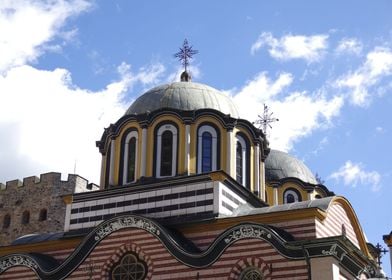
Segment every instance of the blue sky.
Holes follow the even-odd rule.
[[[255,121],[265,102],[280,120],[269,132],[271,147],[287,151],[301,159],[324,180],[326,185],[337,194],[347,197],[355,209],[370,242],[382,242],[382,235],[392,231],[390,216],[392,208],[390,182],[392,178],[391,150],[392,136],[392,32],[391,1],[147,1],[86,1],[81,0],[59,1],[6,1],[0,2],[0,145],[0,182],[47,172],[78,173],[91,181],[98,182],[100,158],[95,142],[110,123],[115,122],[141,93],[155,85],[178,80],[181,67],[173,56],[185,38],[200,52],[193,60],[191,69],[194,81],[208,84],[232,96],[239,108],[241,117]],[[384,257],[384,268],[390,275],[388,258]]]

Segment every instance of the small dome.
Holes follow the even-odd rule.
[[[265,161],[265,168],[266,180],[269,181],[278,180],[290,177],[298,178],[299,179],[306,183],[317,184],[317,181],[315,177],[309,169],[303,162],[296,158],[284,152],[276,150],[271,150]]]
[[[174,82],[174,83],[162,85],[156,87],[146,92],[133,102],[126,112],[126,115],[137,114],[141,114],[149,111],[151,112],[158,109],[165,108],[170,108],[182,110],[213,109],[217,110],[225,114],[229,114],[234,118],[239,118],[237,109],[230,97],[215,89],[206,85],[192,82]]]

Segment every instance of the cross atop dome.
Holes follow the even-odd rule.
[[[181,81],[189,81],[191,78],[190,74],[187,72],[187,68],[189,64],[190,59],[192,59],[193,55],[198,54],[198,50],[194,50],[192,46],[190,46],[186,38],[183,43],[183,45],[178,52],[174,54],[174,57],[178,58],[178,59],[182,64],[184,68],[184,72],[181,75]]]

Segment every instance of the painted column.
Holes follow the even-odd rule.
[[[142,145],[141,150],[142,148],[141,155],[141,167],[140,176],[142,177],[146,176],[146,157],[147,139],[147,128],[142,128],[142,137],[141,141]]]
[[[278,189],[279,188],[275,187],[273,189],[274,205],[278,205]]]
[[[229,130],[228,132],[227,130],[227,139],[226,166],[226,171],[231,177],[235,179],[235,175],[233,171],[234,168],[233,168],[235,160],[234,158],[233,160],[233,152],[232,154],[233,146],[233,130]]]
[[[190,168],[189,164],[190,160],[190,126],[188,123],[185,127],[185,153],[184,166],[186,174],[189,175],[190,173]]]
[[[113,138],[111,141],[111,150],[110,157],[109,178],[109,185],[113,186],[114,184],[114,173],[115,165],[114,167],[115,150],[115,141]]]
[[[265,175],[265,168],[264,162],[260,162],[260,181],[261,199],[265,201],[266,201],[266,197],[265,190],[266,192]]]
[[[72,202],[73,198],[72,195],[67,195],[63,197],[63,200],[66,205],[65,217],[64,230],[65,232],[69,231],[70,227],[70,220],[71,212]]]
[[[260,185],[260,166],[259,149],[259,144],[256,144],[255,146],[254,159],[254,165],[255,183],[255,189],[258,193],[258,197],[262,197]]]

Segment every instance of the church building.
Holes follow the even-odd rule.
[[[378,275],[379,269],[354,210],[346,198],[337,196],[317,180],[304,163],[287,153],[271,149],[263,131],[247,120],[240,118],[235,105],[229,96],[207,85],[193,82],[188,71],[183,71],[180,81],[158,86],[147,91],[134,101],[122,117],[105,129],[101,138],[96,144],[102,157],[100,186],[89,183],[79,175],[70,175],[65,182],[57,172],[8,182],[0,185],[0,279],[193,279],[267,280],[272,279],[337,279],[369,279]]]

